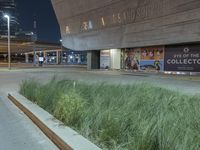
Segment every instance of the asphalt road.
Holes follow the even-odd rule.
[[[164,75],[151,74],[131,72],[111,71],[88,71],[84,68],[75,68],[77,69],[62,67],[64,68],[45,68],[17,69],[13,69],[9,72],[6,68],[4,69],[0,69],[0,133],[0,150],[53,150],[57,149],[39,129],[18,109],[6,98],[7,93],[14,91],[18,91],[20,83],[24,80],[30,79],[34,79],[39,81],[40,83],[44,83],[48,82],[51,78],[55,77],[59,79],[63,79],[78,80],[92,84],[99,82],[104,82],[110,84],[128,84],[149,83],[153,85],[163,87],[172,90],[178,91],[185,94],[200,94],[200,77],[179,77]]]

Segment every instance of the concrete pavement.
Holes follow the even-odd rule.
[[[58,150],[58,149],[36,126],[32,123],[30,119],[12,104],[7,98],[5,94],[1,92],[0,95],[0,146],[0,150]]]

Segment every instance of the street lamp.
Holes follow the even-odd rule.
[[[60,57],[60,61],[61,65],[63,61],[63,42],[62,44],[63,40],[61,39],[60,39],[61,48]]]
[[[11,65],[10,52],[10,16],[8,15],[4,15],[5,18],[7,18],[7,22],[8,34],[8,69],[10,70],[11,69]]]

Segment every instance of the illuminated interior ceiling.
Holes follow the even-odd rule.
[[[43,42],[35,42],[35,43],[31,41],[12,40],[11,41],[11,45],[10,43],[11,49],[11,53],[18,53],[31,52],[35,49],[36,51],[45,50],[53,50],[60,49],[60,45],[59,44]],[[8,49],[8,46],[7,39],[0,39],[0,53],[7,53]]]

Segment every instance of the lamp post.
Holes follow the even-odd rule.
[[[8,69],[11,70],[11,64],[10,51],[10,16],[8,15],[4,15],[5,18],[7,18],[7,22],[8,34]]]
[[[61,65],[63,61],[63,42],[62,44],[63,40],[61,39],[60,39],[61,48],[60,57],[60,61]]]

